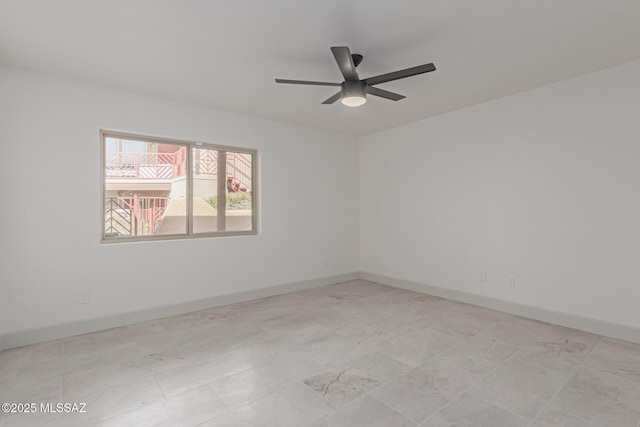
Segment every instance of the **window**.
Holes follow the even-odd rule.
[[[102,242],[112,242],[256,234],[256,151],[194,142],[179,141],[105,131],[101,133],[102,173]]]

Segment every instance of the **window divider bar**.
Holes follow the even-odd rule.
[[[218,150],[217,153],[217,202],[216,206],[217,214],[217,231],[226,231],[226,171],[227,163],[226,159],[227,155],[226,151]]]
[[[193,215],[193,196],[194,192],[193,187],[194,183],[193,168],[193,159],[194,145],[190,144],[186,147],[186,183],[187,189],[186,194],[187,198],[186,202],[187,208],[186,218],[187,234],[189,236],[193,236],[194,232],[193,231],[194,224]]]

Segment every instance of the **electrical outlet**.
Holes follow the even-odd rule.
[[[324,267],[325,269],[328,268],[329,262],[329,260],[325,258],[324,261]]]
[[[88,304],[89,302],[89,291],[87,290],[81,290],[79,294],[79,301],[78,299],[79,304]]]
[[[485,271],[486,272],[482,272],[480,276],[480,281],[483,282],[487,282],[488,280],[488,273]]]
[[[510,278],[508,283],[508,287],[514,289],[516,288],[516,279],[517,278],[514,277]]]

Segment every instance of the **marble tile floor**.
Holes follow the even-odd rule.
[[[374,283],[357,280],[43,343],[0,352],[0,402],[43,403],[86,402],[86,413],[0,413],[0,427],[29,426],[206,426],[210,427],[231,426],[422,426],[640,427],[640,345]]]

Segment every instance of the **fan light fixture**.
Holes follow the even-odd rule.
[[[366,101],[366,86],[362,81],[352,82],[346,81],[342,84],[341,95],[342,93],[341,102],[346,106],[353,107],[357,107],[363,105]]]
[[[350,107],[357,107],[362,105],[366,103],[366,98],[363,96],[349,96],[347,97],[343,97],[341,100],[342,104],[343,104]]]

